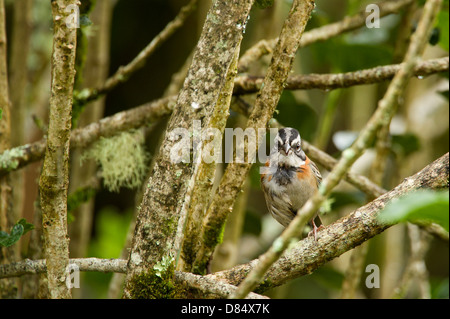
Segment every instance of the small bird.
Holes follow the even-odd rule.
[[[268,209],[276,221],[285,227],[292,221],[298,211],[306,202],[317,191],[322,179],[320,172],[315,163],[308,158],[302,148],[302,141],[299,132],[293,128],[284,128],[279,130],[275,140],[275,144],[270,153],[269,159],[262,170],[261,183]],[[313,234],[316,241],[317,239],[317,230],[322,227],[319,216],[315,216],[310,223],[313,230],[308,235]],[[314,219],[317,219],[318,228]]]

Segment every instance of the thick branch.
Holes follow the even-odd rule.
[[[79,2],[75,0],[57,0],[52,2],[53,20],[53,39],[52,76],[50,106],[50,114],[47,146],[42,171],[39,182],[40,198],[43,220],[44,252],[47,262],[47,274],[50,297],[55,299],[66,298],[71,298],[71,293],[65,283],[69,258],[69,243],[67,231],[67,203],[68,181],[68,167],[73,87],[75,74],[75,58],[77,29],[66,24],[67,19],[71,18],[65,9],[70,6],[75,7]]]
[[[368,240],[392,225],[380,224],[377,218],[379,214],[388,202],[415,190],[426,188],[438,190],[448,188],[449,168],[449,154],[447,153],[414,175],[407,178],[399,185],[392,190],[335,222],[319,232],[317,241],[310,237],[303,239],[290,249],[270,267],[261,284],[255,291],[261,293],[268,289],[281,285],[297,277],[309,274],[324,264]],[[246,264],[239,265],[231,269],[207,275],[213,279],[219,279],[233,285],[239,285],[251,270],[259,263],[258,258]]]

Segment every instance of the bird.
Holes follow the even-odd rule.
[[[322,179],[321,174],[316,164],[308,158],[302,148],[302,140],[298,131],[294,128],[286,127],[279,130],[276,136],[268,159],[261,171],[261,184],[267,206],[269,211],[275,220],[285,227],[293,220],[297,212],[318,189]],[[312,229],[308,236],[313,235],[316,242],[317,240],[317,231],[323,227],[319,216],[317,214],[310,222]]]

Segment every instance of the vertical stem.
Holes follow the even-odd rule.
[[[7,66],[7,47],[5,15],[4,0],[0,0],[0,110],[2,113],[0,121],[0,153],[10,148],[10,131],[11,127],[10,112],[10,105]],[[9,176],[4,176],[0,178],[0,230],[9,231],[15,221],[12,215],[11,198],[11,190]],[[14,298],[17,290],[14,279],[8,279],[4,282],[0,281],[0,299],[5,298]],[[0,264],[14,261],[14,251],[16,247],[0,247]]]
[[[67,232],[67,207],[68,173],[69,143],[70,139],[72,100],[75,73],[76,27],[72,24],[77,13],[77,0],[57,0],[52,2],[53,24],[53,40],[52,73],[50,105],[50,113],[46,151],[42,171],[39,182],[43,220],[43,230],[49,292],[51,298],[71,298],[71,293],[65,282],[68,274],[69,254],[69,240]]]

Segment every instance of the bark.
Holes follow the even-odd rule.
[[[43,220],[44,250],[47,266],[47,275],[50,298],[71,298],[71,293],[65,282],[68,271],[69,255],[67,227],[67,204],[69,147],[70,137],[72,100],[75,71],[75,58],[77,29],[66,24],[72,13],[65,10],[68,6],[77,6],[78,0],[57,0],[52,2],[53,22],[53,40],[52,73],[49,122],[47,144],[42,171],[39,182],[40,198]]]

